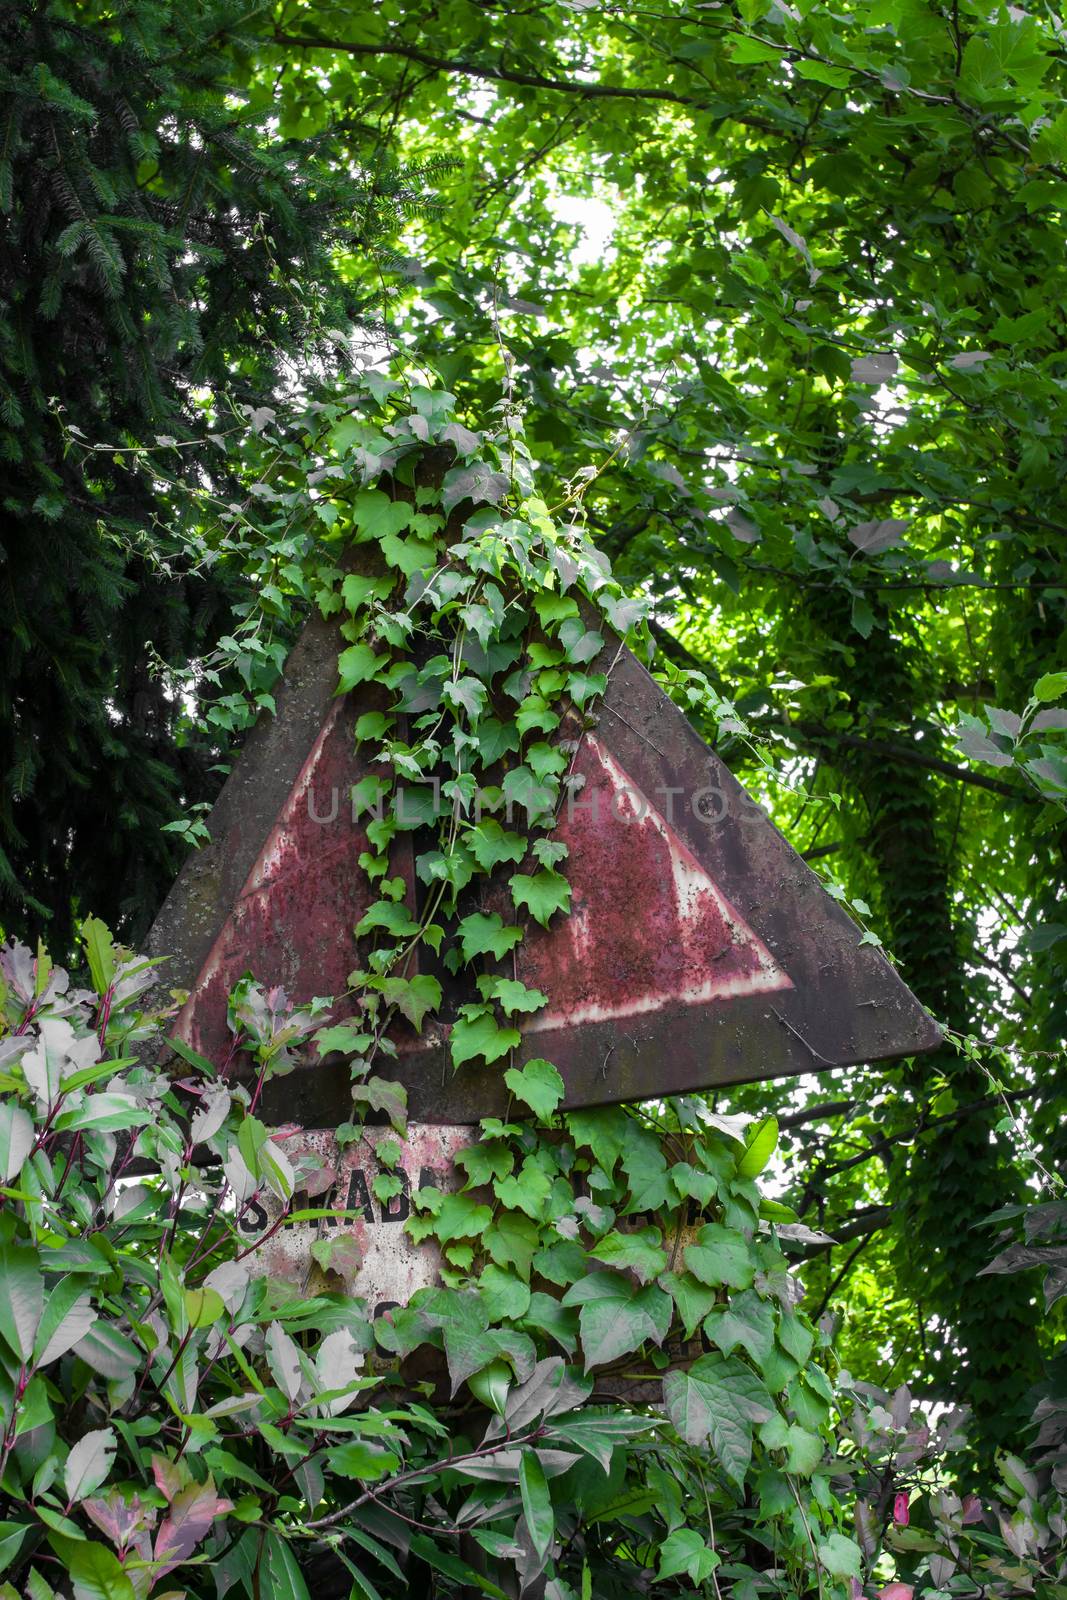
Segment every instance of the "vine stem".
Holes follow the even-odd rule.
[[[548,1431],[543,1425],[520,1437],[505,1438],[488,1445],[483,1445],[457,1456],[452,1456],[433,1464],[411,1469],[372,1489],[368,1489],[354,1500],[327,1516],[304,1524],[307,1529],[318,1529],[335,1525],[368,1501],[379,1497],[420,1478],[453,1468],[467,1461],[485,1459],[508,1449],[519,1449],[543,1439]]]

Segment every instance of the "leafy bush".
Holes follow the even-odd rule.
[[[665,1594],[728,1581],[734,1595],[832,1593],[860,1564],[823,1470],[833,1392],[813,1354],[821,1341],[796,1308],[800,1287],[783,1252],[793,1225],[759,1197],[754,1179],[773,1146],[773,1127],[742,1128],[683,1101],[651,1118],[614,1109],[572,1114],[554,1128],[492,1123],[459,1159],[469,1181],[459,1196],[421,1190],[410,1228],[443,1243],[447,1283],[371,1324],[363,1301],[331,1292],[314,1296],[256,1271],[257,1255],[236,1224],[255,1197],[273,1197],[286,1227],[324,1214],[293,1199],[313,1185],[306,1158],[293,1162],[252,1110],[266,1075],[285,1066],[322,1019],[248,987],[232,1009],[236,1065],[216,1075],[187,1049],[163,1062],[166,1016],[145,999],[158,974],[90,920],[83,930],[92,988],[73,988],[66,973],[16,943],[3,950],[0,1357],[4,1375],[2,1558],[36,1600],[55,1592],[123,1600],[173,1593],[301,1597],[312,1580],[322,1592],[406,1595],[430,1574],[443,1593],[459,1582],[499,1595],[510,1571],[548,1574],[550,1594],[629,1594],[655,1577]]]

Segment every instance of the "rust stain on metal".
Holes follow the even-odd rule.
[[[673,1004],[693,1005],[792,988],[792,982],[673,829],[661,806],[671,813],[670,795],[652,800],[595,736],[586,736],[573,768],[583,782],[575,800],[564,808],[556,835],[568,846],[568,869],[572,887],[572,914],[549,932],[536,927],[529,932],[520,957],[523,981],[548,993],[551,1003],[526,1024],[527,1034],[568,1026],[625,1019],[663,1009]]]
[[[337,1217],[284,1225],[269,1234],[288,1208],[262,1192],[240,1225],[248,1239],[264,1237],[264,1243],[247,1257],[254,1274],[284,1280],[306,1295],[341,1289],[366,1300],[373,1317],[407,1303],[416,1290],[436,1284],[442,1259],[435,1241],[414,1245],[404,1226],[412,1212],[411,1194],[427,1187],[451,1193],[464,1181],[453,1165],[458,1152],[478,1141],[477,1127],[411,1124],[395,1168],[387,1166],[376,1154],[381,1140],[396,1137],[389,1128],[365,1127],[358,1142],[340,1149],[331,1132],[305,1130],[276,1138],[292,1162],[308,1156],[319,1165],[318,1182],[326,1185],[322,1193],[297,1193],[292,1209],[332,1210]],[[401,1185],[400,1192],[382,1201],[374,1194],[374,1179],[395,1173]]]

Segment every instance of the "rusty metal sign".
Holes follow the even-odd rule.
[[[635,658],[610,636],[596,668],[610,671],[596,726],[583,734],[574,762],[576,780],[558,818],[558,835],[567,845],[573,912],[546,931],[534,926],[516,953],[516,977],[549,995],[549,1007],[527,1020],[518,1058],[546,1057],[560,1068],[568,1107],[625,1101],[916,1054],[938,1046],[942,1034],[878,949],[870,943]],[[273,718],[255,728],[208,821],[212,843],[188,860],[152,929],[152,953],[171,956],[167,982],[191,990],[176,1029],[191,1046],[217,1060],[227,1051],[226,994],[246,970],[300,1002],[324,994],[344,995],[346,976],[358,962],[352,932],[373,894],[356,864],[368,819],[353,814],[349,795],[370,766],[354,749],[353,721],[371,703],[363,691],[335,699],[337,634],[329,623],[313,621],[291,654]],[[446,1021],[403,1041],[389,1074],[406,1083],[413,1120],[456,1125],[506,1111],[507,1095],[499,1067],[451,1067]],[[266,1113],[310,1127],[335,1127],[351,1113],[346,1064],[326,1061],[295,1072],[276,1085]],[[404,874],[413,906],[420,892],[412,866],[419,835],[399,835],[395,869]],[[506,889],[488,885],[482,904],[512,916]],[[472,996],[453,986],[453,1005]]]

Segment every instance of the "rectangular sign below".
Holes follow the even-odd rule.
[[[431,1240],[416,1246],[403,1226],[411,1214],[411,1194],[428,1187],[447,1193],[460,1189],[466,1177],[452,1165],[458,1152],[479,1141],[478,1127],[410,1124],[395,1168],[378,1159],[377,1148],[383,1140],[398,1140],[392,1128],[366,1126],[356,1142],[340,1147],[331,1132],[316,1131],[274,1135],[291,1162],[308,1155],[321,1164],[310,1187],[317,1192],[297,1192],[290,1207],[263,1193],[246,1210],[237,1226],[249,1242],[268,1234],[288,1210],[335,1209],[338,1217],[300,1223],[285,1223],[246,1258],[254,1275],[283,1280],[307,1297],[332,1288],[366,1299],[373,1317],[407,1303],[416,1290],[436,1284],[441,1263],[439,1247]]]

